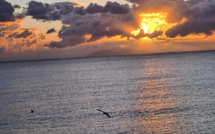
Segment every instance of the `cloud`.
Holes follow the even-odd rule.
[[[190,34],[198,34],[203,33],[207,35],[212,35],[214,30],[215,30],[215,20],[205,19],[203,20],[193,21],[189,21],[182,24],[180,24],[166,31],[166,35],[173,38],[179,35],[179,36],[184,37]]]
[[[135,11],[139,13],[151,13],[162,12],[166,12],[167,14],[166,22],[167,21],[169,23],[176,23],[180,21],[189,14],[189,5],[185,2],[182,0],[156,0],[158,1],[146,0],[141,1],[135,0],[131,0],[135,3],[138,3],[137,6],[134,6]]]
[[[4,22],[3,25],[0,26],[0,40],[4,42],[0,43],[0,46],[5,45],[7,45],[7,43],[2,40],[8,40],[8,43],[10,43],[11,39],[9,39],[13,37],[18,33],[17,31],[19,30],[20,26],[20,24],[16,22],[11,22],[13,23],[9,22],[9,23]]]
[[[58,35],[62,40],[58,42],[54,41],[45,45],[54,48],[60,48],[77,45],[82,43],[87,42],[95,41],[104,37],[108,37],[108,38],[119,35],[122,37],[128,37],[139,38],[148,36],[150,38],[154,38],[162,34],[163,32],[154,31],[156,32],[149,34],[140,33],[140,34],[136,36],[133,35],[125,28],[128,27],[135,29],[139,27],[137,22],[136,15],[133,11],[133,9],[127,5],[120,4],[116,2],[107,2],[105,6],[103,6],[91,3],[86,9],[83,7],[77,7],[77,3],[66,2],[60,3],[48,4],[34,1],[30,1],[28,9],[26,13],[36,19],[49,20],[61,20],[63,24],[69,25],[70,26],[65,26],[60,30]]]
[[[58,35],[61,41],[54,41],[50,42],[45,45],[50,48],[60,48],[69,47],[85,43],[93,42],[101,39],[105,37],[110,38],[117,36],[122,38],[126,37],[138,40],[139,38],[146,37],[153,39],[158,37],[164,34],[168,37],[173,38],[177,36],[186,36],[190,34],[198,34],[203,33],[207,35],[211,35],[215,29],[215,2],[212,0],[198,0],[196,1],[192,0],[188,1],[178,0],[160,0],[156,1],[148,0],[126,0],[134,4],[131,7],[126,4],[122,4],[115,2],[107,2],[104,6],[93,3],[89,4],[86,8],[81,6],[76,3],[70,2],[62,2],[50,4],[34,1],[30,1],[26,11],[26,15],[31,16],[35,19],[40,20],[47,21],[51,21],[60,20],[64,26],[59,30]],[[138,17],[141,13],[156,13],[158,12],[163,12],[167,13],[166,22],[171,24],[174,23],[174,27],[166,30],[167,31],[156,30],[151,33],[145,33],[141,29],[139,25],[140,21]],[[30,29],[26,29],[21,32],[16,32],[9,35],[8,38],[27,38],[35,35]],[[136,30],[140,28],[140,33],[136,36],[130,33],[132,30]],[[14,9],[9,12],[8,8],[1,9],[8,13],[13,14],[15,6],[14,7],[10,6]],[[47,30],[46,34],[56,32],[55,28]],[[4,27],[0,28],[1,36],[4,31],[10,27]],[[3,0],[0,0],[0,2],[11,4]],[[14,18],[19,18],[18,16],[14,17]],[[24,15],[20,17],[21,19]]]
[[[0,54],[4,52],[5,52],[5,48],[4,47],[0,47]]]
[[[50,29],[45,33],[48,34],[53,33],[57,31],[53,28],[51,29]]]
[[[2,45],[0,46],[4,48],[4,52],[20,52],[29,49],[35,49],[37,46],[38,48],[44,44],[45,35],[43,34],[36,34],[36,29],[25,29],[21,27],[19,27],[19,28],[13,31],[8,31],[10,30],[3,31],[4,33],[4,37],[0,40],[5,43],[0,44]]]
[[[73,11],[73,13],[81,15],[85,15],[86,14],[85,11],[84,7],[75,7]]]
[[[86,9],[86,13],[92,14],[96,13],[100,13],[104,11],[104,7],[100,5],[99,5],[96,3],[91,3]]]
[[[33,34],[33,32],[28,29],[25,29],[22,33],[18,34],[15,35],[15,38],[26,38]]]
[[[126,0],[129,2],[141,5],[146,3],[150,1],[151,0]]]
[[[68,26],[63,26],[58,35],[62,40],[57,42],[55,41],[45,45],[46,46],[53,48],[62,48],[70,46],[73,46],[87,42],[90,42],[98,40],[104,37],[106,37],[110,38],[116,36],[127,37],[128,39],[131,37],[138,39],[144,37],[155,38],[163,34],[163,31],[155,31],[149,34],[144,33],[143,29],[137,36],[131,34],[131,30],[127,30],[130,29],[135,29],[139,28],[139,25],[136,17],[137,15],[132,7],[130,7],[127,5],[120,5],[119,3],[113,2],[107,2],[105,6],[104,7],[96,4],[91,3],[85,10],[82,6],[82,8],[77,8],[81,11],[79,13],[75,12],[75,8],[74,7],[73,11],[67,14],[62,16],[61,20],[63,24],[67,25]]]
[[[81,15],[99,13],[104,13],[108,12],[112,14],[125,14],[129,12],[130,10],[129,6],[127,5],[120,5],[119,3],[115,2],[110,2],[108,1],[104,7],[96,4],[91,3],[86,9],[76,3],[70,2],[62,2],[51,4],[44,3],[35,1],[30,1],[27,10],[27,15],[31,16],[35,19],[41,19],[45,21],[58,20],[60,20],[62,16],[72,12],[72,13]]]
[[[186,18],[187,20],[183,23],[181,23],[177,25],[166,31],[166,35],[169,37],[173,38],[177,36],[182,36],[182,37],[186,36],[190,34],[198,34],[202,33],[206,35],[212,35],[215,29],[215,1],[210,0],[204,1],[202,0],[201,2],[199,1],[193,5],[192,4],[192,9],[189,14]]]
[[[63,14],[64,15],[65,15],[73,11],[74,7],[77,6],[77,3],[67,2],[62,2],[58,3],[50,4],[34,1],[30,1],[27,10],[27,15],[31,16],[36,19],[41,19],[45,21],[56,20],[60,20]]]
[[[103,13],[108,12],[114,14],[125,14],[129,13],[130,9],[128,5],[120,5],[120,4],[116,2],[112,2],[108,1],[104,7],[103,6],[92,3],[86,8],[86,13],[92,14],[97,13]]]
[[[11,22],[11,21],[13,22],[18,19],[23,19],[25,16],[25,12],[19,13],[14,13],[16,7],[17,8],[22,8],[18,5],[16,5],[12,6],[11,3],[8,2],[4,0],[0,0],[0,22]]]
[[[59,37],[63,40],[59,42],[52,42],[47,46],[60,48],[63,47],[72,46],[86,42],[96,41],[97,40],[102,38],[103,37],[107,37],[109,38],[118,35],[124,36],[128,36],[131,34],[130,33],[126,31],[124,27],[132,25],[135,25],[136,21],[132,19],[132,14],[120,14],[100,13],[92,14],[80,15],[72,13],[62,18],[62,22],[65,24],[69,24],[68,28],[67,26],[62,27],[62,28],[59,32]]]
[[[0,22],[13,21],[15,20],[15,18],[13,14],[14,10],[13,6],[8,2],[4,0],[0,0]]]
[[[5,26],[6,25],[0,26],[0,33],[6,31],[13,31],[19,28],[20,26],[20,25],[16,23],[8,26],[7,25]]]
[[[148,35],[147,37],[152,38],[150,39],[155,38],[162,35],[163,33],[163,31],[159,31],[155,30],[155,31]]]
[[[188,3],[188,4],[192,6],[195,5],[200,4],[198,3],[202,2],[206,0],[190,0],[186,2]]]
[[[155,12],[167,12],[167,15],[166,22],[171,23],[178,23],[177,25],[167,30],[165,34],[169,37],[174,38],[177,36],[182,36],[182,37],[186,36],[190,34],[198,34],[202,33],[206,35],[212,35],[214,30],[215,30],[215,1],[213,0],[191,0],[187,1],[181,0],[161,0],[157,1],[147,0],[126,0],[128,1],[135,4],[134,9],[137,12],[148,12],[146,13]],[[181,24],[182,19],[187,20],[182,23]],[[154,33],[154,34],[150,36],[152,37],[157,34]]]
[[[27,15],[31,15],[33,18],[40,19],[49,19],[47,15],[49,12],[54,11],[54,7],[53,9],[49,4],[43,4],[42,2],[30,1],[29,3],[29,7],[27,9]]]
[[[40,39],[38,34],[36,34],[36,30],[35,28],[31,29],[27,28],[27,29],[22,27],[21,20],[17,20],[17,21],[5,23],[1,23],[4,24],[0,26],[0,39],[2,43],[0,43],[0,48],[5,48],[4,49],[4,52],[21,51],[31,47],[33,44],[38,43],[38,44],[41,43]],[[3,49],[1,49],[2,52]]]
[[[15,8],[22,8],[18,5],[16,4],[12,6]]]

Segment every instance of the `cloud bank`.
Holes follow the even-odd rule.
[[[129,39],[129,38],[138,39],[143,37],[147,37],[152,39],[164,35],[168,38],[175,38],[179,36],[184,37],[191,34],[199,34],[212,35],[215,29],[215,0],[191,0],[187,1],[181,0],[159,0],[155,1],[149,0],[127,0],[132,6],[115,2],[107,2],[104,6],[93,3],[90,4],[85,8],[76,3],[70,2],[60,2],[51,4],[34,1],[30,1],[25,11],[25,16],[29,16],[36,20],[49,21],[53,21],[60,20],[63,24],[62,28],[58,32],[58,37],[62,40],[58,41],[53,41],[45,44],[44,46],[51,48],[63,48],[96,41],[105,37],[109,38],[117,36]],[[160,12],[167,12],[166,23],[175,23],[176,25],[168,29],[162,30],[156,30],[151,33],[145,33],[142,29],[138,35],[131,34],[131,31],[140,28],[140,21],[138,17],[140,13],[156,13]],[[14,15],[15,8],[21,8],[17,5],[12,6],[8,1],[0,0],[0,22],[5,22],[14,21],[24,17],[21,15]],[[25,29],[20,32],[15,32],[10,34],[7,38],[21,38],[23,39],[36,36],[30,29]],[[4,35],[5,31],[10,30],[14,32],[18,25],[14,24],[9,26],[0,26],[0,37]],[[57,32],[54,28],[47,30],[46,34]],[[1,52],[6,49],[1,48]]]

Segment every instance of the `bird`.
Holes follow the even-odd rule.
[[[31,109],[31,113],[33,113],[35,111]]]
[[[96,109],[101,112],[102,112],[102,113],[110,118],[112,117],[108,114],[108,113],[103,111],[99,109]]]

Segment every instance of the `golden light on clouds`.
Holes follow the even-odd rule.
[[[85,2],[81,2],[75,1],[77,2],[71,1],[68,2],[74,3],[78,4],[73,6],[75,7],[79,7],[86,6],[89,4]]]
[[[46,2],[36,0],[34,1],[28,2],[27,6],[21,5],[24,8],[15,8],[13,5],[18,3],[12,3],[10,8],[16,10],[13,12],[7,8],[3,9],[3,11],[0,15],[5,16],[0,18],[0,54],[7,54],[16,52],[21,54],[30,51],[51,51],[55,52],[63,50],[67,51],[71,50],[74,53],[70,56],[65,54],[66,57],[89,55],[97,51],[97,55],[143,54],[188,51],[207,50],[214,50],[215,36],[215,29],[213,17],[214,13],[210,6],[215,4],[214,2],[204,1],[205,5],[203,6],[197,2],[182,2],[190,0],[176,1],[170,0],[168,1],[164,0],[154,1],[144,0],[140,1],[136,0],[119,0],[115,3],[114,0],[94,0],[88,1],[84,0],[76,1],[70,0],[67,2]],[[5,0],[9,2],[14,0]],[[75,51],[82,51],[80,53]],[[200,10],[195,10],[199,8]]]
[[[132,31],[131,33],[136,36],[141,32],[142,29],[145,34],[150,34],[154,32],[155,31],[163,31],[167,28],[169,28],[175,25],[176,24],[171,23],[171,24],[166,22],[167,13],[144,13],[139,15],[141,21],[140,23],[140,27],[136,30]]]

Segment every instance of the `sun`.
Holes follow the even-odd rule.
[[[131,32],[134,36],[136,36],[140,33],[141,29],[144,33],[145,34],[150,34],[154,32],[155,31],[159,31],[163,30],[162,31],[167,27],[169,27],[169,25],[166,21],[167,13],[142,13],[144,14],[140,14],[139,16],[141,19],[140,25],[138,29]]]

